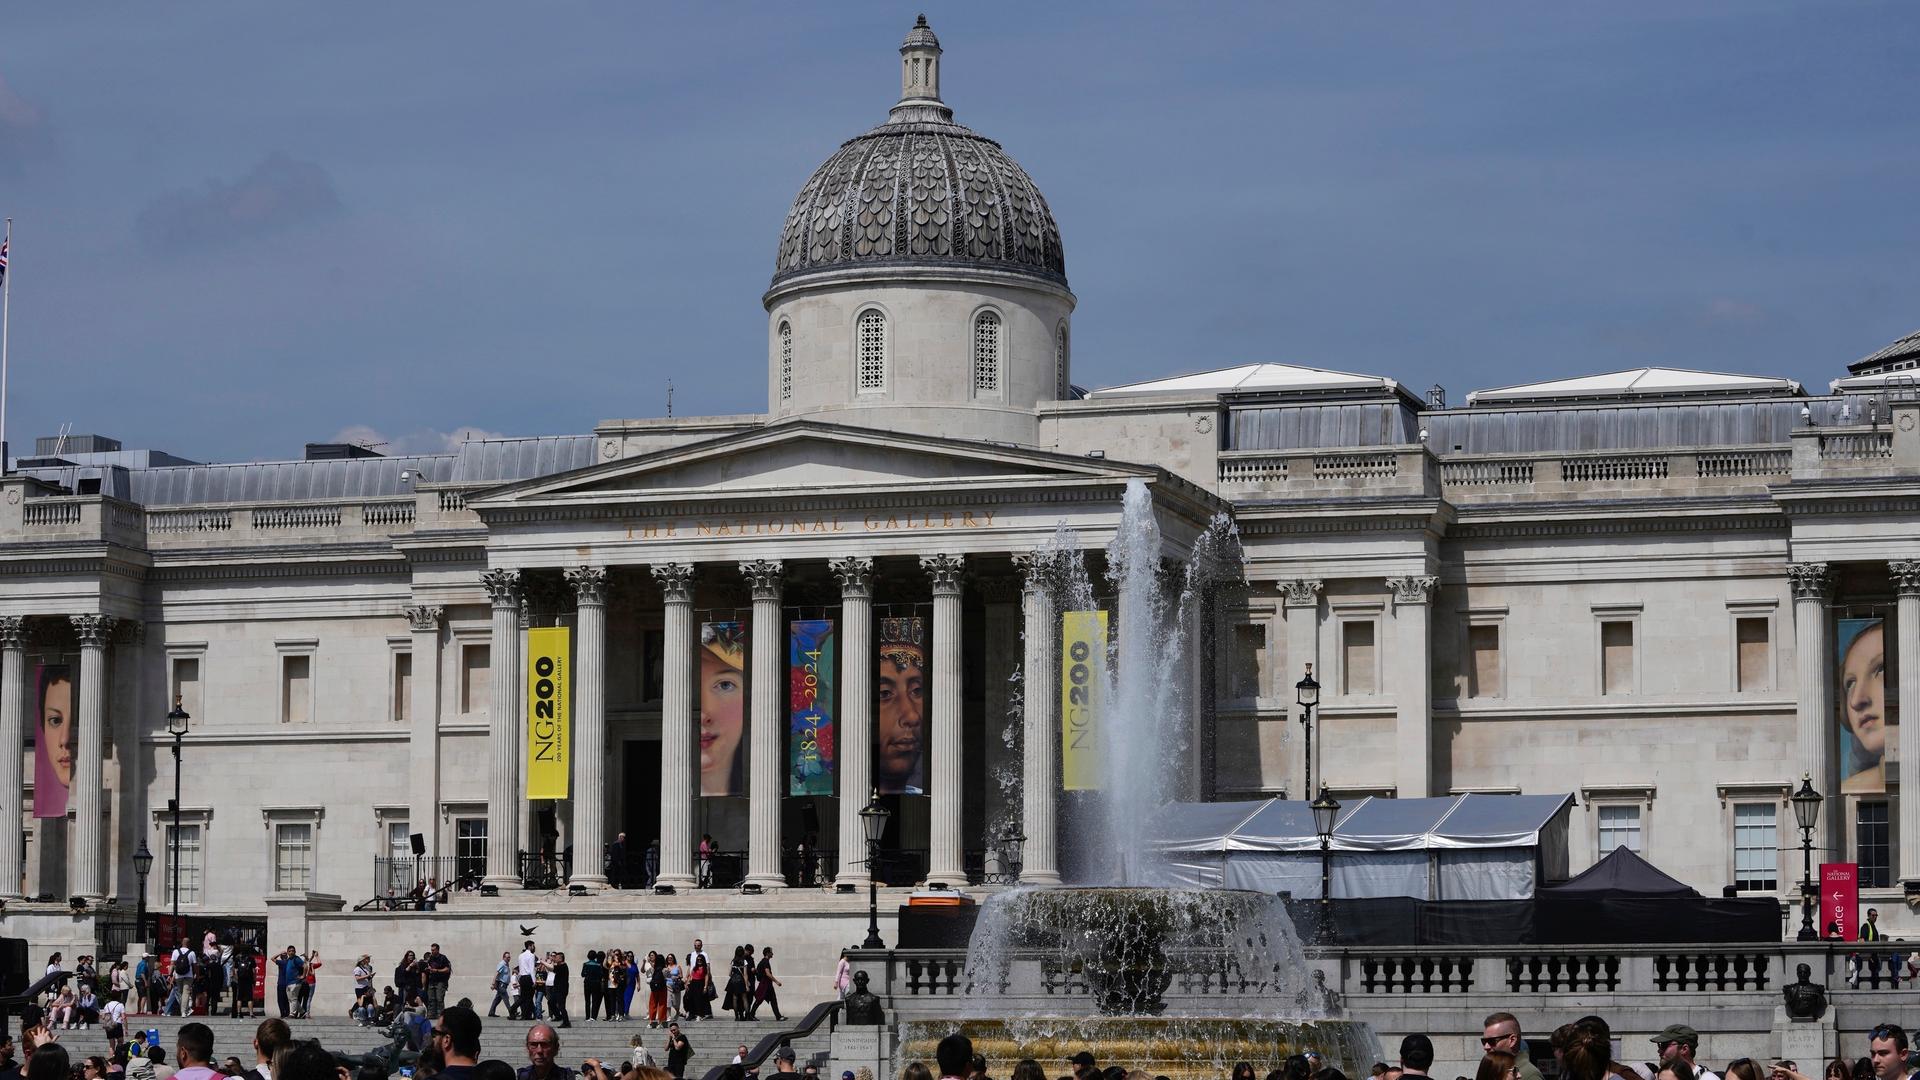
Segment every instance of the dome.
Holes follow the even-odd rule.
[[[886,122],[846,142],[812,173],[792,203],[779,241],[773,284],[813,272],[871,267],[926,266],[981,269],[1030,275],[1065,284],[1064,256],[1058,228],[1043,196],[1028,174],[997,143],[956,122],[938,94],[939,43],[922,15],[902,46],[903,95]]]

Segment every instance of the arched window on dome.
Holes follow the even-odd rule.
[[[784,320],[780,323],[778,332],[780,355],[780,398],[783,402],[792,398],[793,372],[793,338],[791,324]]]
[[[1056,394],[1057,400],[1067,400],[1070,395],[1068,326],[1063,320],[1057,327],[1055,341]]]
[[[1001,319],[994,311],[983,311],[975,318],[973,341],[973,389],[976,394],[995,394],[999,392],[1001,380]]]
[[[878,310],[869,310],[862,313],[857,320],[856,343],[856,389],[862,393],[877,393],[885,391],[887,368],[886,316]]]

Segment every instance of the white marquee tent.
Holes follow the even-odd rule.
[[[1567,834],[1572,795],[1465,794],[1446,798],[1388,799],[1369,797],[1342,807],[1330,841],[1332,890],[1334,898],[1410,897],[1423,900],[1520,900],[1532,898],[1538,886],[1567,877]],[[1308,802],[1275,799],[1259,802],[1174,804],[1166,809],[1155,841],[1179,885],[1239,888],[1312,899],[1320,896],[1320,846]]]

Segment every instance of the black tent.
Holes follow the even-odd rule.
[[[1536,918],[1538,941],[1549,944],[1662,942],[1686,943],[1779,941],[1782,932],[1779,903],[1772,898],[1709,899],[1624,848],[1617,848],[1583,873],[1563,883],[1538,890]]]

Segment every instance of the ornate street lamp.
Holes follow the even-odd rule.
[[[1341,806],[1323,785],[1320,795],[1310,806],[1321,849],[1321,881],[1319,943],[1331,944],[1334,939],[1334,930],[1330,891],[1330,841]]]
[[[1819,935],[1814,922],[1814,904],[1819,888],[1813,881],[1811,867],[1812,833],[1816,827],[1823,800],[1823,796],[1812,788],[1810,774],[1805,774],[1801,788],[1790,797],[1797,824],[1803,834],[1803,877],[1800,887],[1802,898],[1802,926],[1797,937],[1801,941],[1819,940]]]
[[[869,930],[862,949],[885,949],[879,933],[877,918],[877,875],[875,867],[881,840],[891,813],[879,802],[877,788],[872,791],[869,802],[859,813],[865,833],[867,848],[867,870],[869,878]]]
[[[1025,838],[1016,825],[1009,823],[1002,832],[997,843],[1000,859],[1001,876],[1003,881],[1010,884],[1018,882],[1022,866],[1021,860]]]
[[[147,880],[154,862],[154,858],[143,836],[132,860],[138,880],[136,926],[136,935],[144,948],[148,940],[146,931],[147,893]]]
[[[181,806],[182,758],[182,742],[191,717],[182,707],[180,699],[177,695],[173,708],[167,715],[167,730],[172,738],[172,752],[175,768],[175,790],[171,805],[173,823],[169,854],[169,868],[173,929],[176,947],[182,938],[179,910],[179,852],[182,824]]]
[[[1311,663],[1306,663],[1304,676],[1296,685],[1296,702],[1301,708],[1300,722],[1304,725],[1305,737],[1305,782],[1302,789],[1303,795],[1311,794],[1313,773],[1312,738],[1312,713],[1318,702],[1320,685],[1313,677]]]

